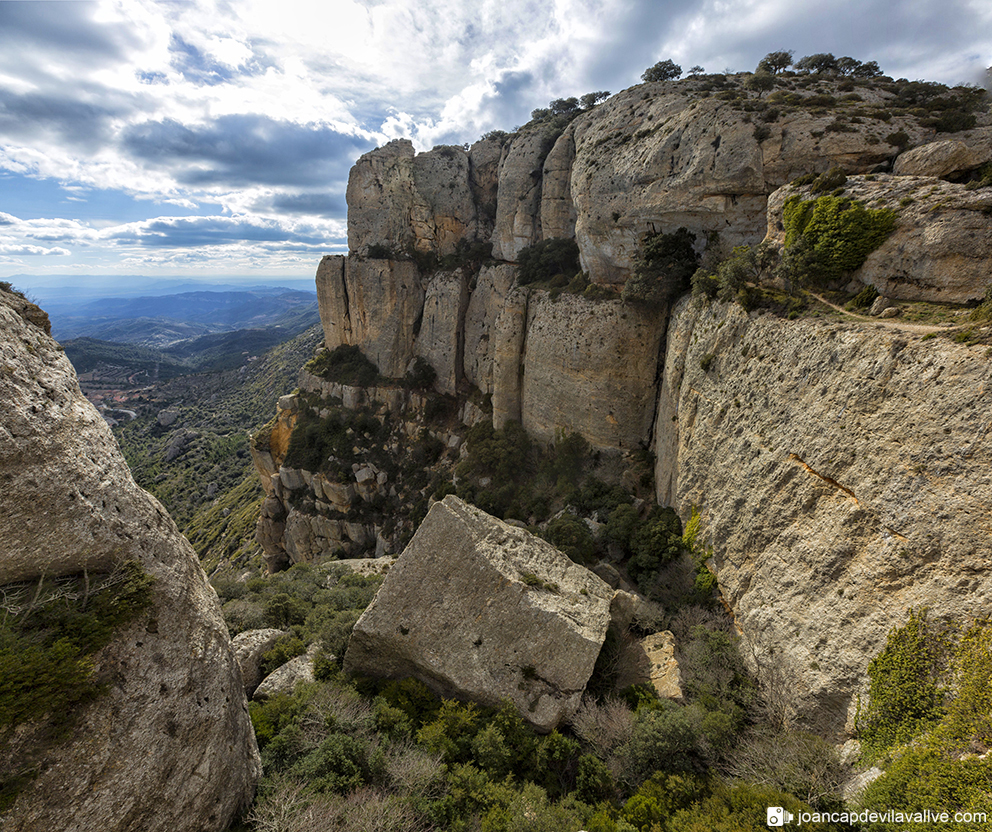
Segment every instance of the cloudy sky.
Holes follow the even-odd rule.
[[[992,60],[992,3],[983,0],[592,0],[234,0],[0,0],[0,274],[250,275],[307,277],[322,255],[346,250],[344,188],[356,157],[391,138],[410,137],[418,148],[473,141],[489,129],[512,130],[551,99],[634,86],[645,68],[664,58],[712,72],[751,70],[769,50],[792,49],[797,57],[821,51],[878,62],[889,75],[955,84],[979,81]]]

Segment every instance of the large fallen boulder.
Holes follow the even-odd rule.
[[[388,678],[417,677],[440,695],[476,701],[493,707],[508,699],[537,730],[548,732],[576,711],[611,622],[611,605],[616,593],[596,575],[571,561],[547,542],[491,516],[451,495],[434,505],[404,552],[389,572],[374,600],[356,624],[343,664],[346,672]]]

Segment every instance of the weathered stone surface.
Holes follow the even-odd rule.
[[[500,162],[503,150],[503,141],[496,139],[481,139],[471,146],[469,153],[470,169],[470,183],[477,214],[477,237],[481,240],[490,240],[495,223]]]
[[[246,696],[251,697],[263,678],[260,663],[263,655],[270,650],[278,639],[285,635],[284,631],[277,629],[270,628],[266,629],[250,630],[238,634],[232,641],[232,646],[240,668],[244,684],[244,689]]]
[[[594,447],[632,449],[650,438],[655,406],[657,372],[664,340],[665,312],[612,300],[596,301],[565,293],[555,299],[545,292],[532,293],[527,309],[526,346],[520,396],[522,425],[532,435],[544,441],[553,441],[558,430],[581,433]]]
[[[975,169],[992,160],[992,129],[984,127],[955,134],[953,138],[929,142],[900,154],[893,165],[893,173],[897,175],[920,176],[945,178],[953,177]]]
[[[352,252],[365,254],[370,245],[382,245],[399,251],[413,245],[415,237],[411,221],[415,200],[416,186],[414,180],[414,147],[408,139],[397,139],[360,157],[350,172],[346,195],[348,206],[348,245]]]
[[[657,497],[687,517],[693,505],[702,509],[703,539],[715,549],[714,565],[721,590],[743,635],[746,655],[761,672],[772,661],[793,681],[798,712],[835,730],[843,729],[871,658],[884,646],[888,630],[905,622],[909,609],[927,606],[937,615],[965,619],[981,614],[992,602],[992,573],[988,543],[992,513],[992,448],[986,438],[992,426],[992,369],[984,350],[877,324],[847,324],[746,315],[738,306],[703,306],[688,298],[678,303],[671,322],[656,425]],[[704,372],[700,359],[709,353],[714,357]]]
[[[492,257],[514,262],[522,249],[541,239],[540,228],[541,180],[544,160],[549,149],[542,133],[538,131],[517,136],[507,150],[500,167],[495,228],[493,234]]]
[[[465,378],[484,393],[493,393],[493,365],[495,354],[495,344],[494,331],[496,322],[516,279],[516,268],[508,264],[484,265],[479,273],[476,285],[472,291],[464,317],[464,353],[463,368]]]
[[[106,693],[80,708],[72,739],[48,751],[42,772],[20,795],[4,817],[4,832],[142,830],[174,832],[220,830],[250,801],[261,766],[246,708],[241,678],[217,600],[192,549],[158,502],[135,485],[107,425],[81,393],[72,368],[60,347],[38,327],[25,321],[0,289],[0,468],[4,473],[3,510],[0,514],[0,584],[68,574],[106,572],[122,561],[136,561],[153,579],[153,608],[127,627],[93,659],[95,674],[112,681]],[[4,738],[4,754],[38,739],[29,725]]]
[[[439,272],[432,276],[427,286],[423,309],[422,321],[414,348],[415,354],[428,362],[437,373],[435,388],[442,393],[453,395],[456,391],[463,372],[464,327],[465,313],[469,298],[468,275],[461,270],[450,272]]]
[[[469,179],[469,155],[461,147],[445,146],[415,156],[413,160],[413,173],[415,192],[411,215],[411,224],[414,235],[414,245],[417,250],[435,253],[442,256],[452,253],[461,239],[475,239],[477,226],[475,205]]]
[[[852,125],[852,132],[825,131],[834,114],[818,116],[800,110],[787,113],[767,126],[769,136],[758,142],[750,114],[719,98],[695,99],[686,94],[691,85],[648,84],[627,89],[573,122],[574,136],[562,135],[560,142],[575,141],[575,155],[571,175],[571,198],[577,213],[575,232],[583,267],[595,283],[618,284],[626,281],[645,231],[671,231],[683,226],[696,235],[701,248],[708,234],[718,233],[722,246],[758,243],[765,232],[763,218],[768,194],[799,175],[840,166],[850,173],[867,172],[890,157],[894,149],[879,140],[873,125]],[[886,129],[903,129],[914,141],[926,133],[910,119],[897,118]]]
[[[989,199],[982,189],[968,190],[964,186],[929,177],[894,176],[879,174],[867,179],[862,176],[848,177],[843,195],[863,202],[872,209],[887,208],[897,213],[896,229],[868,258],[854,274],[863,283],[874,286],[882,295],[892,299],[962,303],[982,298],[986,289],[992,282],[992,216],[988,213]],[[794,194],[809,199],[814,197],[807,188],[785,186],[772,194],[768,201],[767,241],[779,245],[784,243],[782,212],[785,201]]]
[[[624,651],[621,676],[616,687],[621,688],[634,684],[648,684],[653,686],[659,697],[682,703],[683,699],[680,670],[675,654],[675,639],[672,633],[666,630],[640,639],[628,649]]]
[[[842,785],[841,792],[844,801],[848,803],[855,803],[865,788],[885,773],[878,766],[874,766],[866,770],[855,774]]]
[[[253,701],[263,701],[279,694],[292,694],[298,684],[303,683],[309,683],[314,681],[314,659],[321,645],[314,643],[305,654],[295,657],[271,673],[257,686],[252,697]]]
[[[575,229],[577,214],[571,195],[572,190],[571,175],[576,152],[573,129],[571,125],[556,142],[546,159],[543,168],[540,211],[541,231],[543,239],[563,238],[572,239],[575,235]]]
[[[316,279],[319,311],[325,335],[325,344],[330,350],[342,344],[357,345],[386,377],[401,378],[414,356],[415,327],[423,310],[424,292],[416,264],[412,261],[324,257],[318,269]]]
[[[515,704],[523,717],[541,731],[549,731],[576,710],[606,634],[614,591],[593,574],[574,563],[545,542],[450,496],[434,504],[406,550],[389,572],[376,597],[355,626],[345,659],[345,671],[389,678],[416,676],[442,695],[465,698],[496,706],[506,698]]]
[[[529,292],[522,288],[514,288],[507,296],[502,309],[496,319],[492,334],[493,352],[492,389],[493,423],[496,428],[501,428],[509,421],[521,421],[521,384],[523,353],[527,327]]]

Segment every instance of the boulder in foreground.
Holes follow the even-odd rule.
[[[574,563],[547,542],[495,518],[451,495],[434,505],[406,549],[387,576],[371,605],[356,623],[344,662],[346,672],[389,678],[417,677],[440,695],[476,701],[493,707],[508,699],[537,730],[549,731],[574,713],[593,670],[610,622],[615,591],[593,573]]]

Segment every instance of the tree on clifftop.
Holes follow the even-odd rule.
[[[758,73],[763,72],[775,75],[783,71],[793,64],[793,50],[782,50],[768,53],[759,63],[756,70]]]
[[[642,80],[646,82],[664,81],[676,79],[682,75],[682,68],[670,59],[666,59],[647,69],[642,75]]]

